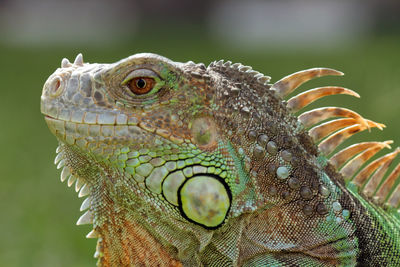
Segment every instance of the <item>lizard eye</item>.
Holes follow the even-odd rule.
[[[153,89],[155,82],[156,81],[152,78],[144,77],[140,77],[130,80],[127,84],[129,88],[134,94],[139,95],[145,94],[149,92]]]
[[[158,90],[162,83],[159,77],[156,73],[151,70],[147,69],[137,69],[128,74],[124,80],[120,85],[126,86],[133,94],[138,95],[142,95],[155,93]]]

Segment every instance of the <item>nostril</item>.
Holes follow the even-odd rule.
[[[61,82],[58,80],[57,79],[55,86],[54,87],[54,91],[57,91],[59,89]]]
[[[61,93],[63,88],[62,84],[62,80],[61,77],[57,76],[50,82],[49,87],[48,89],[51,96],[54,97],[59,96]]]

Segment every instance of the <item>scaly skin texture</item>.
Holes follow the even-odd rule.
[[[385,179],[383,175],[399,150],[376,162],[376,167],[364,168],[364,175],[351,179],[360,166],[353,162],[347,165],[348,178],[341,176],[338,159],[347,160],[356,154],[348,152],[329,159],[328,154],[345,138],[364,129],[384,126],[364,119],[352,111],[337,108],[320,110],[297,117],[293,113],[317,95],[344,93],[359,96],[348,89],[333,87],[319,89],[285,102],[283,98],[300,84],[314,77],[342,74],[330,69],[314,69],[289,76],[273,84],[268,84],[270,78],[239,64],[213,62],[207,67],[192,62],[178,63],[154,54],[137,54],[113,64],[86,64],[79,55],[73,64],[64,59],[60,68],[48,78],[42,93],[41,110],[50,129],[60,142],[56,163],[63,168],[61,179],[76,187],[80,196],[88,196],[81,208],[87,212],[78,220],[78,224],[93,223],[93,231],[87,236],[99,238],[95,255],[99,266],[352,266],[394,266],[400,264],[400,226],[397,210],[400,189],[393,187],[397,185],[398,167]],[[317,147],[315,142],[321,138],[321,131],[308,131],[307,127],[317,123],[324,117],[342,116],[348,119],[321,127],[324,136],[346,126]],[[370,156],[391,142],[384,143],[364,144]],[[368,157],[361,153],[358,160],[364,162]],[[360,190],[370,183],[370,191]],[[367,181],[379,179],[376,185]],[[367,179],[377,167],[373,178]],[[140,87],[145,85],[150,87],[148,91]]]

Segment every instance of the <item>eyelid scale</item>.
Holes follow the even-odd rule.
[[[124,80],[122,81],[121,85],[125,85],[126,84],[131,80],[135,78],[142,77],[147,77],[157,79],[159,79],[159,76],[154,71],[147,69],[136,69],[128,74]]]

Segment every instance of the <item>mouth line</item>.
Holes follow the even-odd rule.
[[[60,120],[56,118],[48,115],[45,115],[45,119]]]
[[[76,122],[68,120],[59,119],[46,114],[44,117],[46,121],[52,121],[57,124],[62,123],[65,132],[65,128],[66,124],[84,125],[93,126],[97,126],[101,127],[110,126],[116,127],[120,126],[121,127],[126,126],[137,127],[145,131],[150,133],[155,134],[172,142],[176,144],[180,144],[184,142],[184,139],[173,135],[168,132],[170,131],[165,131],[162,129],[156,128],[152,128],[145,124],[140,122],[136,124],[116,124],[118,123],[110,124],[86,123],[84,122]]]
[[[99,123],[95,123],[79,122],[68,120],[58,118],[47,115],[46,115],[43,117],[47,120],[57,121],[62,122],[76,124],[92,125],[105,126],[139,126],[136,124],[119,124],[115,123],[113,124]]]

